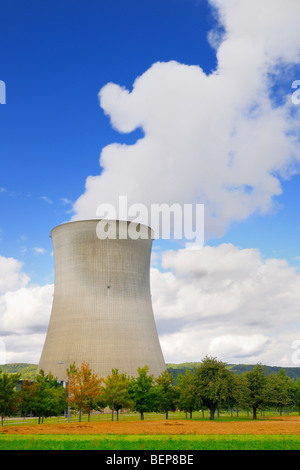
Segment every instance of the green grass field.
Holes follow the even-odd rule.
[[[224,435],[174,436],[158,435],[154,436],[144,435],[122,435],[106,436],[84,435],[80,436],[66,435],[30,435],[26,436],[20,435],[0,435],[0,450],[300,450],[300,436],[290,435]]]
[[[215,417],[215,421],[219,422],[224,421],[228,422],[233,421],[248,421],[252,419],[252,414],[248,414],[244,411],[240,411],[238,417],[235,412],[232,417],[230,411],[222,411],[218,417]],[[29,425],[34,425],[38,424],[38,418],[17,418],[8,418],[4,419],[4,425],[20,425],[24,424]],[[132,412],[130,413],[120,413],[119,417],[119,421],[125,422],[128,421],[140,421],[140,414],[136,412]],[[111,421],[111,413],[93,413],[90,418],[90,422],[96,422]],[[204,414],[198,411],[193,413],[192,419],[201,421],[206,420],[210,420],[209,415],[209,411],[205,409]],[[67,421],[65,416],[60,416],[58,417],[45,418],[43,422],[45,424],[65,423]],[[149,413],[145,413],[145,420],[158,420],[165,419],[165,414],[159,413]],[[177,411],[178,412],[169,412],[169,420],[186,419],[185,413]],[[266,411],[263,416],[259,415],[257,419],[276,416],[273,411]],[[71,416],[71,422],[79,422],[78,413],[72,411]],[[88,422],[88,416],[84,414],[82,416],[82,422]],[[291,412],[288,416],[297,416],[299,412]],[[114,416],[114,420],[116,420],[116,416]]]

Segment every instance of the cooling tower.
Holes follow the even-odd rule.
[[[131,376],[136,376],[138,367],[148,366],[151,374],[157,376],[166,369],[159,341],[152,309],[150,286],[150,261],[152,242],[152,231],[148,226],[121,221],[104,221],[108,228],[107,238],[99,237],[99,219],[66,223],[55,227],[51,232],[54,253],[55,271],[55,283],[52,310],[47,333],[38,368],[51,373],[60,380],[66,380],[66,370],[74,361],[78,368],[83,362],[87,362],[92,370],[100,377],[105,377],[115,368]],[[130,235],[130,228],[135,230],[133,235],[139,232],[143,236],[135,240]]]

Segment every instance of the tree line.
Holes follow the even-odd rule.
[[[283,370],[267,376],[263,367],[259,362],[252,370],[239,375],[229,371],[225,363],[213,357],[206,356],[193,371],[187,370],[178,376],[176,385],[173,375],[166,370],[157,377],[150,374],[147,366],[138,369],[136,377],[130,377],[114,368],[106,378],[100,378],[92,371],[87,363],[83,363],[78,368],[74,362],[67,370],[67,380],[64,387],[51,373],[46,375],[42,369],[33,380],[23,380],[21,390],[17,391],[16,386],[21,374],[11,374],[0,372],[0,412],[3,426],[3,417],[15,415],[21,412],[25,416],[32,415],[39,416],[39,423],[46,417],[62,415],[66,409],[75,410],[79,413],[79,422],[83,413],[88,415],[88,420],[92,411],[102,411],[108,407],[111,411],[112,417],[118,420],[120,410],[130,410],[139,412],[142,421],[146,412],[164,412],[167,420],[169,411],[181,410],[191,417],[194,411],[209,410],[211,420],[215,419],[215,413],[221,410],[252,410],[253,419],[257,419],[257,411],[272,408],[278,411],[297,409],[300,416],[300,379],[296,380],[290,379]]]

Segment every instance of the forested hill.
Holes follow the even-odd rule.
[[[37,367],[37,364],[19,363],[0,365],[0,369],[4,372],[13,373],[21,373],[21,379],[33,379],[35,375]],[[166,364],[168,371],[173,374],[175,381],[178,375],[183,374],[184,376],[186,369],[192,370],[200,364],[200,362],[188,362],[190,363],[172,364]],[[287,376],[291,379],[297,380],[300,376],[300,367],[288,367],[266,366],[264,365],[265,370],[267,375],[274,373],[278,373],[282,369],[286,371]],[[239,364],[227,364],[228,369],[235,373],[239,375],[244,372],[252,370],[255,365]]]
[[[277,373],[281,370],[285,370],[287,376],[291,379],[297,380],[300,376],[300,367],[289,367],[269,366],[263,365],[267,376],[268,375],[273,373]],[[186,370],[192,370],[196,367],[200,365],[200,362],[189,362],[191,363],[173,364],[166,364],[169,372],[173,374],[175,381],[178,375],[182,374],[184,375]],[[250,371],[254,368],[255,364],[251,365],[245,364],[227,364],[227,368],[233,372],[240,375],[244,372]]]
[[[20,379],[33,379],[35,375],[37,367],[37,365],[35,364],[21,363],[12,363],[10,364],[0,365],[0,369],[4,372],[11,373],[20,373],[21,375]]]

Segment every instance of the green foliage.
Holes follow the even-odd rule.
[[[156,411],[159,406],[159,399],[157,389],[155,388],[154,379],[153,375],[148,375],[149,369],[147,365],[142,368],[138,368],[138,377],[132,377],[129,383],[129,394],[131,399],[133,403],[133,409],[137,411],[141,414],[141,420],[145,419],[144,418],[144,412],[152,411]]]
[[[23,363],[12,363],[10,364],[0,365],[0,367],[2,371],[10,374],[14,374],[16,373],[20,374],[20,376],[19,380],[33,380],[35,376],[37,368],[37,365],[33,364]]]
[[[299,416],[300,414],[300,378],[296,381],[292,380],[290,384],[290,395],[292,402],[297,408],[299,412]]]
[[[206,435],[169,436],[151,435],[115,435],[112,437],[108,436],[74,435],[41,435],[37,436],[7,435],[0,435],[0,450],[114,450],[198,450],[300,450],[300,436],[292,435],[220,435],[216,436]]]
[[[178,398],[177,405],[180,410],[190,413],[190,417],[192,417],[192,412],[197,410],[198,403],[195,399],[197,390],[196,391],[196,387],[194,375],[191,370],[186,369],[185,375],[179,375],[177,383],[178,383]]]
[[[67,407],[67,403],[74,409],[79,410],[79,420],[82,412],[89,414],[92,410],[100,410],[107,406],[112,410],[112,419],[116,411],[118,420],[120,409],[131,409],[140,413],[143,420],[145,412],[164,412],[168,419],[168,412],[178,409],[192,415],[194,411],[210,409],[210,419],[214,419],[216,410],[229,410],[233,413],[234,408],[248,410],[252,408],[254,420],[257,416],[257,411],[271,407],[279,411],[297,409],[300,415],[300,379],[291,380],[284,369],[278,369],[277,373],[269,374],[264,365],[246,366],[247,371],[240,374],[233,372],[236,366],[226,364],[212,357],[206,357],[199,363],[185,363],[186,368],[168,369],[155,378],[150,374],[147,366],[138,369],[137,376],[130,378],[114,369],[104,382],[89,370],[88,364],[82,364],[81,369],[71,366],[69,372],[74,375],[68,387],[68,397],[66,397],[66,391],[50,373],[46,376],[43,370],[32,379],[23,380],[23,386],[20,395],[15,391],[16,385],[20,386],[20,374],[12,373],[13,370],[22,370],[22,364],[10,365],[9,372],[0,372],[0,413],[2,417],[14,414],[21,409],[24,415],[34,414],[42,418],[61,414]],[[24,364],[24,370],[29,365]],[[173,375],[176,370],[176,379]]]
[[[252,408],[253,412],[253,418],[256,419],[257,415],[257,409],[262,407],[262,409],[268,405],[270,398],[269,396],[270,390],[265,371],[262,365],[259,362],[252,370],[245,373],[245,377],[247,382],[247,387],[249,391],[248,402]]]
[[[215,358],[206,356],[201,363],[195,370],[196,400],[200,406],[207,407],[210,411],[210,419],[214,419],[215,411],[228,403],[228,401],[234,397],[234,391],[233,387],[234,381],[232,374],[226,367],[226,364],[221,361],[219,361]]]
[[[86,412],[90,416],[91,410],[100,410],[103,406],[103,390],[102,383],[103,379],[98,377],[90,368],[88,363],[83,362],[80,368],[77,368],[74,362],[67,370],[68,378],[67,388],[68,394],[67,402],[71,408],[79,410],[79,421],[81,421],[81,416],[82,412]]]
[[[166,419],[168,419],[168,411],[175,411],[178,392],[178,388],[174,386],[174,379],[172,375],[165,369],[155,380],[158,396],[158,410],[166,413]]]
[[[60,386],[60,385],[50,372],[47,376],[42,369],[38,374],[35,381],[25,381],[21,392],[20,392],[22,400],[22,409],[25,414],[33,413],[39,417],[39,419],[51,416],[56,416],[62,413],[66,406],[66,394],[64,388]]]
[[[19,379],[19,374],[10,374],[3,372],[0,368],[0,407],[1,423],[3,427],[3,421],[4,415],[9,415],[13,413],[17,410],[17,402],[18,394],[16,391],[16,385]]]
[[[277,374],[273,374],[267,377],[268,387],[269,400],[269,404],[275,407],[282,413],[282,410],[288,407],[292,402],[291,391],[291,387],[289,379],[286,374],[284,370],[280,370]]]
[[[133,404],[129,392],[129,378],[123,373],[119,373],[118,369],[113,369],[112,374],[107,376],[104,382],[103,396],[103,400],[104,406],[109,406],[112,411],[112,420],[114,415],[114,411],[118,412],[117,413],[117,421],[119,417],[119,410],[126,408],[132,408]]]
[[[181,374],[184,375],[186,370],[190,370],[192,371],[202,363],[200,362],[188,362],[179,364],[167,363],[167,370],[173,374],[175,381],[177,380],[177,376]],[[300,376],[300,367],[288,367],[284,368],[276,366],[269,366],[263,365],[262,367],[267,375],[279,373],[280,370],[284,370],[287,376],[291,379],[297,380]],[[253,364],[227,364],[226,368],[235,374],[240,375],[244,373],[252,370],[256,366]]]

